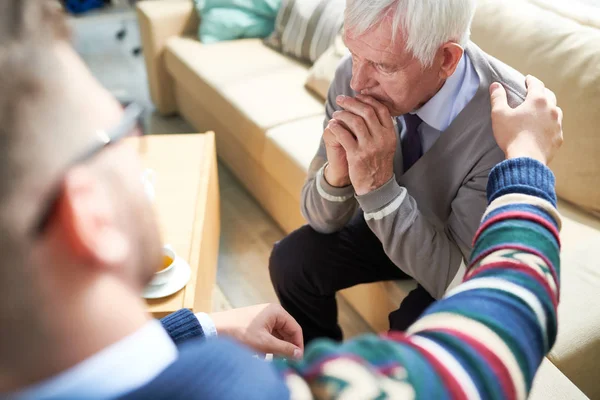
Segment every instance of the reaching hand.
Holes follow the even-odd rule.
[[[495,83],[490,86],[492,109],[492,124],[495,138],[499,146],[504,152],[507,158],[529,157],[537,160],[547,165],[553,158],[556,152],[563,143],[562,122],[563,112],[557,105],[556,97],[553,92],[546,88],[540,80],[532,76],[527,76],[526,82],[528,91],[525,101],[514,109],[508,105],[506,91],[501,84]]]
[[[302,357],[304,347],[302,329],[292,316],[285,311],[279,304],[264,304],[210,314],[218,333],[230,336],[261,353],[271,353],[281,356],[298,359]]]
[[[357,195],[363,195],[379,188],[393,177],[393,163],[397,142],[396,131],[388,109],[382,104],[370,96],[358,95],[354,98],[340,95],[337,100],[338,104],[345,110],[335,112],[330,126],[333,134],[346,151],[348,162],[349,176]]]

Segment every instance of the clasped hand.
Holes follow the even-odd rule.
[[[393,162],[397,144],[396,133],[392,118],[386,106],[369,96],[357,95],[356,98],[345,96],[338,96],[337,103],[344,110],[334,112],[330,121],[324,132],[323,138],[325,143],[329,164],[325,171],[325,178],[330,185],[337,186],[345,186],[351,183],[357,195],[364,195],[382,186],[393,177]]]

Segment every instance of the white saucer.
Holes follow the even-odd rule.
[[[170,280],[166,284],[154,286],[149,285],[144,289],[142,297],[146,299],[155,299],[165,297],[174,294],[186,286],[190,279],[191,273],[191,268],[187,262],[179,257],[175,258],[175,264],[173,274]]]

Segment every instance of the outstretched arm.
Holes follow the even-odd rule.
[[[179,345],[191,339],[199,339],[210,338],[218,335],[231,337],[260,353],[270,353],[292,358],[300,358],[303,353],[303,337],[301,328],[291,315],[278,304],[264,304],[209,314],[199,313],[195,314],[186,309],[182,309],[161,319],[161,323],[174,342]]]

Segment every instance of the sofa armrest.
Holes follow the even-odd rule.
[[[144,55],[147,71],[151,97],[158,111],[164,115],[175,113],[177,109],[174,92],[174,83],[167,71],[164,59],[164,52],[166,44],[169,38],[192,33],[197,29],[199,21],[191,0],[165,0],[163,1],[143,1],[137,3],[137,12]]]

